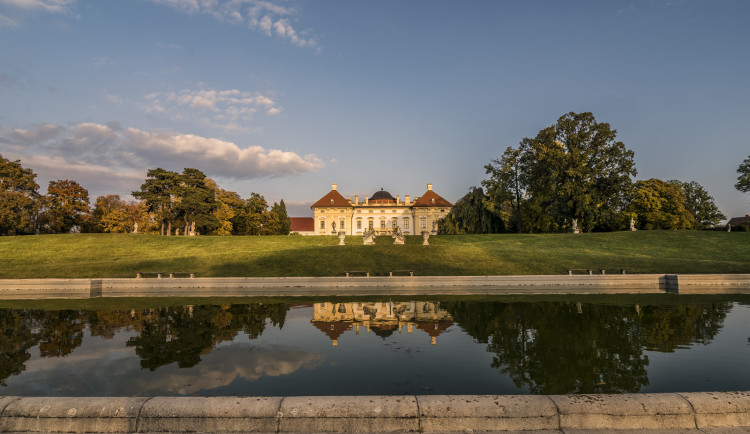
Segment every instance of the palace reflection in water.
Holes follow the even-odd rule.
[[[339,337],[347,331],[353,331],[354,335],[359,335],[361,328],[369,333],[371,331],[381,337],[388,337],[396,332],[400,334],[404,330],[408,333],[419,331],[426,333],[430,338],[430,344],[435,345],[439,335],[454,324],[450,313],[445,309],[440,307],[440,303],[420,301],[402,302],[389,302],[367,302],[315,303],[312,324],[330,338],[333,346],[337,346]]]
[[[697,299],[666,297],[636,303],[602,304],[573,301],[372,301],[321,302],[307,305],[268,303],[181,306],[112,310],[54,310],[0,309],[0,394],[91,394],[95,395],[162,394],[273,394],[506,393],[562,394],[567,393],[750,389],[746,366],[750,365],[750,305],[746,298],[728,299],[705,297]]]

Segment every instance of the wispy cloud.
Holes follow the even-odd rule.
[[[2,5],[27,10],[39,10],[54,13],[60,13],[65,11],[67,7],[75,2],[75,0],[0,0],[0,5]]]
[[[24,13],[54,13],[58,14],[67,12],[68,8],[75,3],[76,0],[0,0],[0,27],[11,28],[21,28],[21,20],[17,17],[10,15],[18,15]]]
[[[166,5],[188,14],[202,14],[209,15],[220,21],[236,24],[245,24],[249,27],[269,36],[273,36],[291,43],[297,46],[319,49],[318,39],[306,31],[298,31],[292,24],[292,19],[299,16],[299,10],[294,7],[286,6],[263,0],[150,0],[154,3]]]
[[[277,102],[262,94],[255,92],[242,91],[235,89],[224,90],[202,89],[186,89],[176,92],[158,92],[150,94],[145,97],[147,102],[142,108],[148,113],[157,113],[166,115],[175,120],[191,120],[197,117],[199,121],[207,125],[220,128],[226,131],[248,131],[248,127],[239,125],[238,122],[245,123],[253,119],[253,116],[259,113],[272,116],[280,114],[284,109]]]
[[[115,122],[105,124],[82,123],[67,127],[48,124],[35,125],[32,129],[0,130],[0,147],[26,163],[30,161],[47,169],[72,170],[79,175],[87,171],[92,176],[98,176],[105,172],[125,173],[142,172],[149,168],[164,167],[179,170],[185,167],[194,167],[204,171],[210,176],[237,179],[247,179],[293,175],[315,171],[323,167],[324,163],[314,155],[299,156],[296,152],[252,146],[241,147],[232,142],[188,134],[143,131],[135,128],[124,128]]]

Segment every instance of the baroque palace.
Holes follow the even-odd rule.
[[[381,189],[370,196],[365,196],[362,202],[358,194],[351,198],[344,198],[337,190],[337,184],[332,184],[332,190],[311,206],[314,216],[311,223],[307,218],[306,231],[298,231],[303,234],[318,235],[333,235],[341,231],[349,235],[362,235],[363,231],[369,228],[375,231],[377,235],[389,235],[398,226],[405,235],[415,235],[425,231],[435,234],[437,230],[437,221],[447,215],[453,205],[432,190],[432,184],[427,184],[427,190],[422,196],[416,197],[412,200],[410,195],[405,195],[403,200],[397,195],[395,199],[390,193]],[[294,228],[297,219],[293,219],[292,223]]]

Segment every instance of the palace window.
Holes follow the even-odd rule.
[[[362,227],[362,222],[359,218],[356,222],[357,224],[357,229],[361,229]]]
[[[339,228],[341,229],[345,229],[345,220],[340,220]]]
[[[373,220],[369,220],[368,223],[370,231],[371,230],[374,228],[374,222]]]
[[[325,220],[320,220],[320,229],[325,229]]]
[[[410,220],[406,219],[403,221],[404,229],[409,229],[409,221]]]
[[[420,228],[425,229],[426,227],[426,219],[421,219],[420,222]]]
[[[386,221],[381,219],[380,224],[381,229],[385,229],[386,225]]]
[[[395,218],[394,218],[391,220],[392,224],[392,228],[395,229],[398,225],[398,220]]]

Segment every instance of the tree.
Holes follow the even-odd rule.
[[[53,232],[60,233],[68,232],[76,227],[81,228],[90,218],[90,208],[88,195],[88,191],[76,182],[71,180],[57,180],[49,182],[48,192],[45,197],[46,211],[46,221],[49,227]]]
[[[681,192],[685,199],[685,208],[694,216],[694,228],[705,228],[714,226],[727,217],[720,211],[714,202],[714,198],[698,183],[694,181],[684,182],[677,180],[670,180],[668,182],[678,186],[681,190]]]
[[[272,235],[288,235],[290,231],[291,222],[288,216],[285,204],[283,198],[278,204],[274,202],[269,212],[269,219],[267,234]]]
[[[630,212],[637,216],[638,225],[639,229],[689,229],[693,227],[694,217],[685,207],[686,202],[680,187],[674,184],[657,179],[636,182],[632,200],[628,208]]]
[[[36,176],[32,170],[23,168],[19,161],[11,161],[0,156],[0,235],[7,234],[14,234],[26,232],[32,232],[36,214],[40,206],[40,197],[37,191],[39,187],[35,180]]]
[[[219,227],[213,231],[218,235],[232,235],[235,229],[233,221],[239,210],[245,205],[240,195],[235,192],[223,190],[211,178],[206,178],[207,185],[214,190],[217,204],[217,206],[213,213],[219,223]]]
[[[490,175],[489,179],[481,181],[488,194],[487,208],[502,219],[509,228],[512,224],[518,233],[523,233],[522,205],[526,191],[526,182],[522,179],[523,173],[519,164],[521,150],[508,147],[500,159],[495,159],[489,164],[485,166],[486,173]]]
[[[746,193],[750,192],[750,156],[748,156],[740,165],[737,170],[739,174],[735,188],[740,191]]]
[[[207,233],[220,227],[220,222],[213,214],[217,207],[215,191],[207,184],[205,175],[201,170],[190,168],[185,168],[179,178],[179,185],[176,190],[177,195],[179,199],[176,204],[175,209],[178,215],[183,218],[185,224],[183,233],[187,235],[190,227],[194,224],[199,232]]]
[[[132,226],[128,213],[126,202],[118,195],[97,196],[92,216],[93,220],[94,231],[98,232],[113,233],[126,233]]]
[[[519,178],[526,183],[528,195],[541,206],[543,212],[548,213],[559,228],[569,227],[574,219],[578,219],[578,224],[584,231],[617,229],[621,224],[620,212],[625,205],[632,183],[631,177],[636,175],[633,151],[627,149],[623,143],[616,140],[616,130],[610,128],[609,124],[597,122],[592,113],[575,113],[571,112],[559,118],[556,124],[542,130],[533,138],[524,138],[520,144],[519,164],[522,174]]]
[[[269,215],[267,211],[268,205],[265,199],[262,195],[252,192],[250,198],[244,201],[244,205],[238,212],[233,221],[234,226],[238,235],[260,235],[264,233],[264,228],[268,222]]]
[[[445,218],[439,220],[439,232],[447,234],[457,234],[496,233],[502,231],[504,227],[502,220],[495,214],[488,210],[486,206],[489,199],[484,193],[483,188],[471,187],[469,192],[464,197],[457,201],[451,210]]]
[[[171,227],[175,217],[175,200],[179,183],[179,174],[160,168],[148,170],[146,180],[141,186],[141,190],[132,192],[134,197],[144,200],[148,206],[148,210],[156,215],[160,223],[160,231],[163,236],[165,233],[165,222],[166,224],[166,234],[171,236]]]

